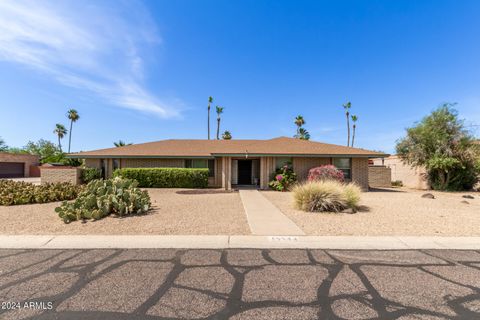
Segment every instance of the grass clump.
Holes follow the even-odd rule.
[[[302,211],[313,212],[340,212],[346,209],[352,209],[356,211],[359,205],[361,192],[360,188],[354,184],[343,184],[339,182],[331,180],[325,180],[323,181],[311,181],[301,184],[296,185],[292,190],[296,207]]]

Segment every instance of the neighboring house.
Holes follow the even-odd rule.
[[[39,164],[39,157],[35,155],[27,154],[19,154],[4,152],[0,152],[0,178],[17,178],[35,176],[39,176],[36,169]]]
[[[110,177],[115,169],[120,168],[165,167],[196,168],[208,168],[210,172],[209,185],[213,187],[221,187],[228,190],[234,185],[257,185],[262,189],[268,188],[268,183],[276,169],[287,163],[291,162],[299,180],[306,180],[309,169],[321,165],[332,164],[344,172],[347,180],[357,182],[364,190],[368,190],[368,159],[387,156],[381,153],[362,149],[284,137],[266,140],[168,140],[69,154],[68,157],[84,159],[87,166],[101,169],[104,177]]]
[[[412,167],[401,160],[399,156],[395,155],[393,155],[383,158],[373,159],[373,164],[377,166],[381,165],[385,166],[391,170],[391,181],[401,181],[404,186],[409,188],[425,190],[431,189],[426,178],[426,172],[425,168],[419,167]]]

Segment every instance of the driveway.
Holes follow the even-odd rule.
[[[389,319],[393,318],[412,319],[448,319],[452,318],[473,319],[480,317],[480,251],[436,250],[379,251],[331,250],[193,250],[151,249],[119,250],[0,250],[0,301],[3,307],[0,311],[0,319],[228,319],[363,319],[372,318]]]

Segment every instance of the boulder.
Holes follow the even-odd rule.
[[[433,194],[429,193],[426,193],[422,195],[422,198],[433,199],[435,199],[435,196]]]
[[[474,196],[470,195],[464,195],[461,197],[468,199],[474,199]]]

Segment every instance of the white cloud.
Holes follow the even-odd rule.
[[[161,42],[152,19],[143,7],[138,4],[117,1],[105,2],[65,1],[61,2],[2,0],[0,4],[0,60],[17,63],[44,72],[64,85],[95,93],[109,103],[122,107],[154,114],[166,118],[179,115],[180,103],[167,103],[148,92],[143,83],[145,71],[144,65],[149,53]]]

